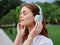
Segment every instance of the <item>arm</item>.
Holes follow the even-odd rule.
[[[15,40],[13,45],[22,45],[22,38],[19,33],[18,33]]]
[[[32,45],[33,43],[33,38],[29,38],[26,40],[25,41],[23,44],[24,45]]]
[[[26,41],[22,44],[25,45],[32,45],[33,44],[33,40],[38,34],[39,36],[39,34],[41,31],[43,27],[41,22],[37,22],[36,25],[31,31],[28,36],[27,40],[24,40]]]

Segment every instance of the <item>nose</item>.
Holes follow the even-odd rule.
[[[19,18],[23,18],[23,15],[19,15]]]

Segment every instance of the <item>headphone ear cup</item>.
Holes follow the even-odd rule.
[[[35,23],[36,21],[40,21],[40,15],[36,15],[34,18]]]
[[[41,15],[36,15],[34,18],[35,23],[37,21],[38,21],[42,22],[43,20],[43,16]]]

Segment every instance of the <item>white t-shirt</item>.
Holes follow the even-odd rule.
[[[53,45],[53,44],[52,40],[48,38],[43,35],[39,35],[35,37],[33,41],[33,44],[31,45]]]

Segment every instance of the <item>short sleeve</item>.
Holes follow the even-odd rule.
[[[40,45],[53,45],[53,43],[51,39],[49,39],[47,40],[41,41],[37,44]]]
[[[53,45],[53,41],[49,38],[46,37],[42,35],[35,37],[34,41],[33,39],[33,44],[31,45]]]

